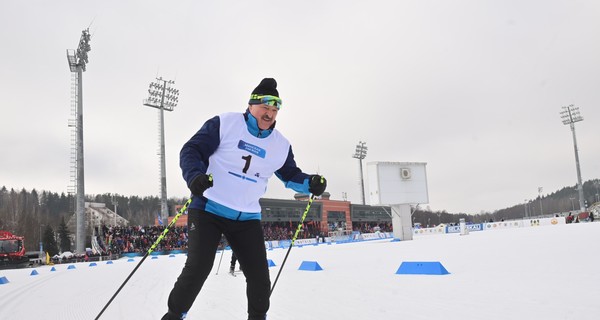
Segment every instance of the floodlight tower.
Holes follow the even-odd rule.
[[[360,172],[361,192],[362,200],[362,204],[365,205],[365,191],[364,186],[363,171],[362,160],[365,159],[367,152],[366,142],[359,141],[358,145],[356,146],[355,153],[351,156],[354,158],[359,159]]]
[[[543,187],[538,187],[539,198],[540,206],[540,214],[543,218],[543,212],[542,201],[542,197]]]
[[[111,203],[113,204],[114,208],[114,225],[116,228],[117,224],[117,212],[118,202],[116,197],[114,196],[112,196]]]
[[[91,49],[89,43],[91,38],[89,28],[82,31],[82,33],[77,50],[71,50],[67,49],[67,57],[70,70],[72,75],[71,98],[71,112],[75,119],[69,120],[69,127],[73,127],[72,136],[72,153],[71,179],[73,184],[71,192],[76,192],[75,208],[76,216],[76,252],[81,253],[85,252],[85,247],[86,231],[85,226],[84,173],[83,136],[83,114],[82,91],[82,74],[86,69],[86,65],[88,62],[88,53]]]
[[[572,211],[574,211],[574,205],[573,200],[576,198],[573,197],[568,198],[571,200],[572,207]]]
[[[572,103],[570,106],[562,107],[561,115],[562,121],[565,125],[569,124],[572,132],[573,138],[576,166],[578,185],[577,184],[579,198],[580,212],[582,212],[585,210],[583,189],[580,166],[578,152],[575,129],[575,122],[583,121],[583,117],[579,114],[579,107],[575,107]]]
[[[160,77],[154,82],[151,82],[148,91],[149,95],[148,99],[145,99],[143,105],[159,109],[160,148],[159,152],[160,160],[160,177],[161,199],[161,211],[160,216],[163,222],[168,223],[167,189],[166,184],[165,144],[164,121],[164,111],[172,111],[177,104],[178,100],[179,91],[170,86],[175,82],[171,80],[165,80]]]

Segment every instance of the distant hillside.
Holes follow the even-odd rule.
[[[541,202],[542,212],[540,209],[540,201],[539,197],[530,200],[528,204],[522,203],[493,212],[471,215],[463,213],[449,213],[444,210],[435,212],[423,210],[417,210],[413,217],[414,222],[420,222],[423,226],[432,225],[436,225],[440,223],[457,223],[461,217],[468,221],[478,223],[491,220],[498,221],[524,218],[527,212],[527,217],[539,217],[542,213],[547,216],[579,209],[578,192],[575,185],[570,187],[566,187],[542,197]],[[600,179],[587,180],[583,185],[584,197],[589,207],[598,202],[600,195]]]
[[[540,209],[540,198],[533,199],[527,206],[528,216],[539,216],[542,209],[544,215],[568,212],[574,210],[579,210],[579,198],[576,186],[565,187],[542,198],[542,208]],[[589,207],[598,201],[600,186],[600,181],[597,179],[584,182],[583,187],[584,200],[586,201]],[[514,206],[496,211],[493,215],[498,219],[502,218],[509,219],[520,218],[524,216],[526,204],[519,204]]]
[[[66,222],[73,213],[73,196],[45,191],[8,189],[3,186],[0,190],[0,230],[9,230],[17,234],[26,236],[26,248],[34,248],[38,245],[42,231],[41,226],[49,226],[56,229],[63,218]],[[491,220],[497,221],[501,220],[518,219],[525,217],[526,211],[529,217],[540,216],[540,198],[532,200],[527,206],[523,203],[493,212],[472,215],[464,213],[451,213],[444,210],[434,212],[420,208],[413,214],[413,222],[419,222],[424,226],[445,223],[458,223],[461,217],[470,222],[479,223]],[[135,225],[152,225],[160,206],[160,199],[155,196],[140,197],[136,196],[127,197],[122,195],[106,193],[101,195],[86,195],[85,201],[89,202],[104,203],[107,207],[112,208],[116,205],[118,214]],[[577,191],[573,185],[552,193],[541,198],[544,215],[567,212],[579,208]],[[586,181],[583,186],[585,199],[590,206],[598,200],[599,179]],[[175,205],[183,203],[185,199],[169,198],[168,203],[171,213]]]

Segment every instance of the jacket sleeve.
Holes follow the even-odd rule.
[[[215,151],[218,147],[220,142],[220,118],[215,116],[204,123],[204,124],[196,134],[187,142],[183,146],[180,152],[180,169],[181,167],[183,177],[189,187],[193,179],[200,174],[206,174],[209,163],[209,158]]]
[[[290,145],[287,158],[284,164],[280,169],[275,172],[275,174],[284,184],[286,188],[289,188],[299,193],[305,194],[309,194],[309,175],[302,172],[300,168],[298,168],[294,159],[294,154]]]

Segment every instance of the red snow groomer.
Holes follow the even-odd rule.
[[[5,268],[15,268],[24,267],[28,265],[29,259],[26,255],[24,244],[24,237],[14,235],[8,231],[4,231],[0,230],[0,269]]]

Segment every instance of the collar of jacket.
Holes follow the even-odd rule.
[[[276,122],[274,122],[272,126],[269,128],[265,130],[260,129],[258,126],[257,119],[249,112],[248,108],[244,114],[245,121],[247,125],[248,130],[252,135],[257,137],[260,138],[265,138],[269,136],[273,130],[275,126]]]

